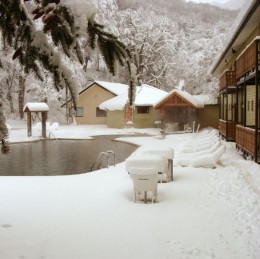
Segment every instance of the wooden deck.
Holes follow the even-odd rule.
[[[228,141],[235,141],[236,133],[236,126],[235,122],[231,121],[227,121],[225,120],[219,119],[219,131],[222,136],[223,137]]]
[[[259,65],[260,61],[260,56],[258,55],[257,54],[257,49],[258,51],[260,50],[259,45],[260,45],[260,41],[258,40],[256,40],[252,42],[250,46],[246,48],[244,52],[237,58],[236,63],[236,77],[238,81],[242,77],[247,76],[255,72],[257,68],[257,62]]]
[[[252,159],[259,163],[260,161],[260,149],[259,145],[260,141],[260,129],[258,132],[258,143],[255,142],[256,138],[256,131],[254,128],[244,127],[241,125],[236,125],[236,145],[237,149],[241,150],[246,158],[250,157]],[[256,151],[256,146],[258,147]]]
[[[235,71],[225,71],[219,79],[219,90],[221,91],[226,88],[233,86],[234,88],[236,85],[236,75]]]

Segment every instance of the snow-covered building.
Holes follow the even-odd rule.
[[[242,9],[234,28],[232,30],[231,36],[225,47],[213,65],[211,73],[219,77],[220,109],[219,127],[221,135],[228,141],[235,141],[237,148],[241,149],[246,157],[250,155],[256,162],[260,162],[260,82],[260,0],[249,0]]]
[[[196,124],[200,124],[200,127],[207,127],[211,126],[216,128],[218,124],[218,101],[216,97],[209,95],[192,95],[185,91],[177,89],[174,89],[156,103],[155,108],[160,110],[161,120],[165,123],[173,123],[177,125],[175,130],[184,130],[184,125],[189,124],[191,127],[194,121]]]
[[[80,124],[107,124],[107,112],[104,110],[99,108],[99,105],[103,102],[127,92],[129,87],[125,84],[100,81],[95,81],[89,85],[79,93],[77,110],[74,109],[71,101],[68,102],[69,115],[72,119],[72,115],[74,115],[77,123]],[[61,106],[64,108],[66,107],[66,103]]]
[[[155,127],[155,122],[160,120],[160,112],[154,108],[154,105],[162,98],[168,94],[164,91],[149,85],[144,84],[136,87],[136,92],[134,104],[134,108],[131,115],[131,122],[135,128],[148,128]],[[124,93],[104,102],[99,105],[99,108],[107,112],[107,123],[108,127],[117,128],[123,128],[129,120],[129,113],[128,100],[128,91],[124,92]]]

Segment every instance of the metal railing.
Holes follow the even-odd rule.
[[[51,130],[49,133],[49,140],[51,138],[51,134],[56,141],[57,139]]]
[[[94,168],[97,164],[97,170],[100,169],[101,166],[104,161],[104,158],[106,162],[106,166],[108,169],[110,165],[111,167],[110,159],[112,154],[113,160],[113,166],[115,166],[116,162],[116,157],[115,153],[111,150],[109,150],[105,152],[101,152],[98,156],[96,160],[93,164],[90,170],[91,171],[93,171]]]

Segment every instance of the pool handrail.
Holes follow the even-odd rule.
[[[114,158],[114,167],[116,163],[116,158],[115,153],[111,150],[106,151],[108,152],[101,152],[98,156],[96,160],[93,164],[90,170],[91,171],[92,171],[94,167],[100,159],[100,161],[98,165],[97,169],[100,169],[100,167],[102,163],[104,158],[106,158],[106,167],[109,168],[110,164],[109,154],[113,154]]]

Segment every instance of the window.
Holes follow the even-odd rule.
[[[75,117],[83,117],[84,115],[84,108],[82,107],[77,107],[77,110],[73,109],[75,108],[70,108],[69,111],[69,115],[71,118],[73,114]]]
[[[137,106],[137,114],[148,114],[149,112],[149,106]]]
[[[104,110],[102,110],[98,107],[96,107],[96,117],[107,117],[107,112]]]
[[[251,111],[254,111],[254,101],[252,99],[251,104]]]

